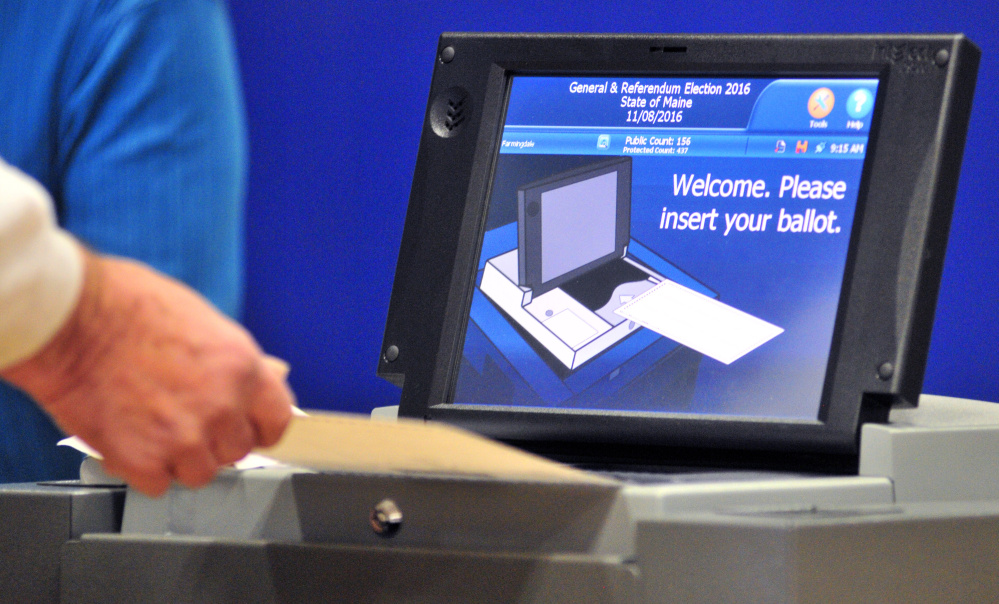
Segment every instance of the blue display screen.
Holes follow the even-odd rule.
[[[804,419],[817,418],[828,366],[878,85],[877,79],[813,78],[687,78],[514,76],[511,83],[453,403],[465,404]],[[533,258],[542,258],[549,266],[586,267],[585,272],[549,291],[533,291],[523,268]],[[605,257],[611,241],[623,232],[627,245],[619,257]]]

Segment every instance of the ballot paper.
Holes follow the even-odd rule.
[[[614,311],[623,317],[714,359],[726,364],[730,364],[782,333],[784,329],[672,281],[664,280],[657,285]]]
[[[237,469],[249,469],[275,467],[286,466],[281,462],[257,453],[250,453],[240,460],[234,463],[233,467]],[[88,456],[98,460],[102,460],[103,456],[84,441],[78,437],[72,436],[58,441],[57,445],[70,447]]]
[[[615,485],[616,481],[546,459],[452,426],[402,418],[396,421],[374,421],[362,415],[310,411],[308,415],[296,415],[279,442],[274,447],[257,449],[235,465],[238,470],[280,465],[305,468],[319,471],[342,472],[437,475],[560,483]],[[99,454],[78,438],[72,437],[59,442],[100,459]]]
[[[252,452],[232,465],[237,469],[247,469],[262,468],[284,466],[285,464],[265,456]],[[104,459],[101,454],[82,439],[77,436],[71,436],[58,441],[57,445],[70,447],[88,456],[100,460]],[[306,417],[309,415],[297,406],[292,406],[292,414],[296,417]]]
[[[278,445],[255,452],[286,464],[320,471],[438,475],[561,483],[616,485],[616,481],[543,458],[465,430],[444,424],[401,418],[394,422],[371,420],[366,416],[310,411],[309,417],[295,417]]]

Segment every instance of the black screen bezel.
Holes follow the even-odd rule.
[[[425,226],[407,224],[383,351],[407,339],[428,344],[424,361],[381,358],[380,374],[404,384],[401,414],[451,422],[531,448],[570,452],[600,446],[607,455],[645,459],[670,451],[771,451],[854,456],[861,422],[884,419],[891,404],[915,403],[925,361],[926,317],[932,315],[940,265],[930,262],[930,248],[942,254],[947,234],[939,219],[949,220],[958,169],[935,164],[927,175],[923,158],[947,147],[959,156],[967,123],[951,115],[945,131],[938,130],[943,112],[970,105],[978,50],[960,36],[583,36],[488,34],[444,34],[437,49],[474,54],[474,58],[454,69],[438,60],[410,208]],[[850,77],[877,78],[880,82],[822,402],[817,420],[766,420],[721,416],[694,416],[609,412],[571,412],[557,409],[483,408],[449,404],[457,372],[491,181],[511,75],[598,75],[602,74],[659,76]],[[431,316],[439,319],[439,329],[405,332],[392,310],[413,306],[414,288],[408,287],[403,258],[417,231],[426,229],[426,193],[436,187],[420,179],[454,162],[454,153],[445,161],[440,136],[430,129],[434,96],[458,85],[479,108],[474,134],[465,133],[464,190],[453,206],[453,245],[443,247],[451,274],[438,280],[447,289]],[[947,48],[953,58],[945,65],[906,65],[898,57],[916,60]],[[919,197],[907,180],[919,177],[935,185],[930,196]],[[896,111],[907,102],[910,120],[881,120],[887,105]],[[906,56],[905,48],[921,49]]]

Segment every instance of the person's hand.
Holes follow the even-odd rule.
[[[220,467],[238,460],[255,447],[276,444],[291,418],[292,395],[284,380],[286,368],[266,357],[246,331],[225,317],[189,288],[137,263],[84,252],[86,269],[81,299],[69,320],[45,347],[29,359],[4,370],[2,376],[32,395],[66,433],[76,435],[103,455],[105,468],[145,494],[160,496],[174,480],[193,488],[210,482]]]

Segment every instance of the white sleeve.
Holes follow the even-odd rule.
[[[52,200],[41,185],[23,173],[0,160],[0,369],[30,357],[48,342],[68,318],[75,307],[82,288],[84,267],[81,250],[73,239],[56,225]]]

